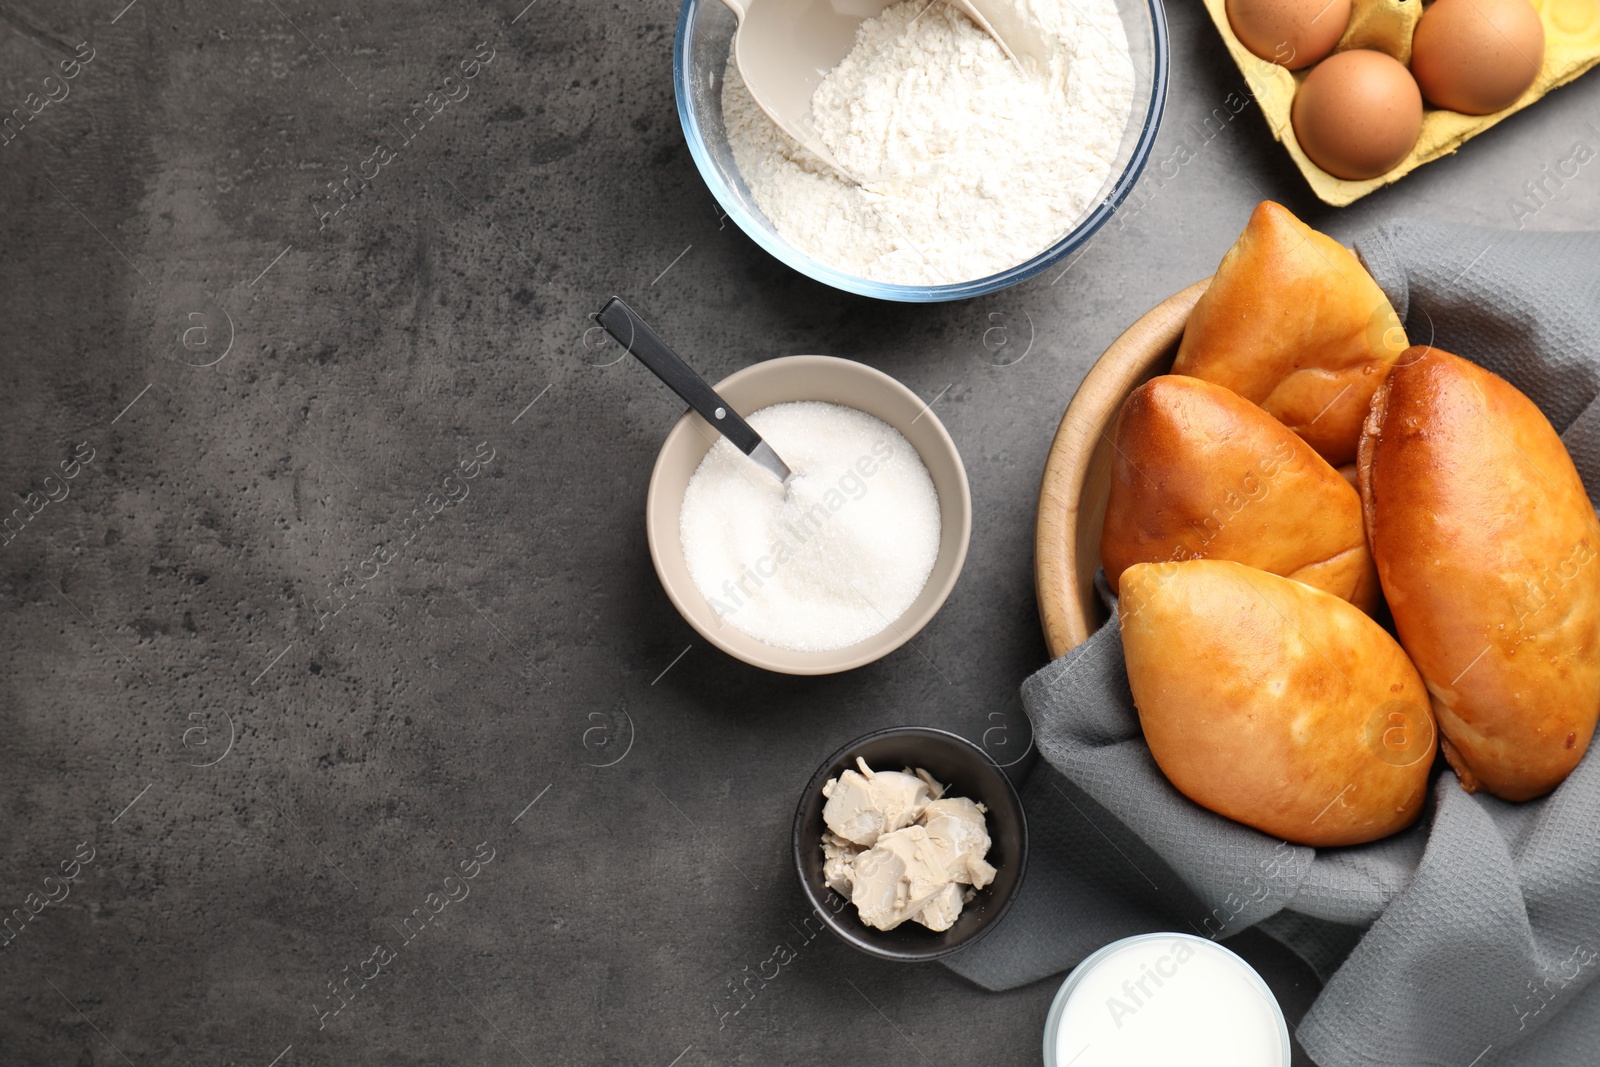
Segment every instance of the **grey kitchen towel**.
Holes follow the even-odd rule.
[[[1166,782],[1144,743],[1129,689],[1114,610],[1111,620],[1083,644],[1028,678],[1021,691],[1042,759],[1023,790],[1031,831],[1030,870],[1009,917],[991,936],[948,961],[953,970],[990,989],[1014,987],[1068,969],[1101,944],[1138,932],[1175,928],[1222,939],[1252,926],[1294,949],[1326,982],[1296,1035],[1320,1067],[1595,1067],[1600,1057],[1600,844],[1600,758],[1592,749],[1569,779],[1547,798],[1518,805],[1464,792],[1443,762],[1421,821],[1407,832],[1363,846],[1319,850],[1286,844],[1194,805]],[[1356,248],[1399,312],[1413,343],[1431,343],[1493,370],[1530,395],[1562,433],[1594,500],[1600,494],[1600,234],[1507,232],[1401,219],[1363,237]]]

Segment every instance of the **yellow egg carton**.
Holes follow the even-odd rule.
[[[1205,0],[1205,5],[1268,122],[1274,138],[1283,142],[1318,198],[1331,205],[1344,206],[1434,160],[1454,152],[1463,142],[1540,99],[1549,91],[1576,78],[1600,62],[1600,0],[1531,0],[1544,25],[1546,41],[1542,68],[1527,91],[1513,105],[1489,115],[1475,116],[1425,106],[1420,136],[1408,156],[1390,171],[1376,178],[1357,181],[1338,179],[1313,163],[1298,144],[1291,122],[1291,108],[1296,89],[1311,68],[1295,73],[1249,52],[1234,34],[1225,9],[1225,0]],[[1350,22],[1335,50],[1363,47],[1385,52],[1403,63],[1409,63],[1412,33],[1422,12],[1421,0],[1353,0]]]

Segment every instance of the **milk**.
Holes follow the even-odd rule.
[[[1068,978],[1051,1009],[1045,1040],[1046,1064],[1060,1067],[1289,1067],[1288,1030],[1275,999],[1255,971],[1235,954],[1213,942],[1186,934],[1149,934],[1118,942],[1089,957]]]

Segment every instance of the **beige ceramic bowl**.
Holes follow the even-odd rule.
[[[807,355],[772,359],[738,371],[714,386],[733,408],[745,415],[781,402],[812,400],[838,403],[873,415],[901,432],[915,448],[929,472],[940,502],[942,541],[926,586],[902,616],[876,635],[853,645],[825,652],[797,652],[766,645],[719,618],[689,576],[680,541],[680,512],[688,481],[719,435],[692,410],[679,420],[662,446],[650,482],[646,507],[647,538],[655,568],[666,593],[689,624],[716,647],[745,662],[775,672],[803,675],[827,674],[852,669],[881,658],[911,639],[936,613],[955,584],[965,559],[971,532],[971,494],[962,461],[948,433],[928,406],[900,382],[864,364],[827,356]]]

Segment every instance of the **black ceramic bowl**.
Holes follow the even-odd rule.
[[[1008,909],[1022,881],[1026,864],[1027,838],[1025,817],[1018,794],[1002,769],[980,747],[954,733],[923,727],[901,727],[876,732],[855,740],[832,755],[814,774],[800,799],[793,828],[794,860],[805,892],[815,912],[836,935],[859,950],[886,959],[915,962],[947,956],[978,940],[998,923]],[[861,922],[853,905],[827,886],[822,874],[823,788],[827,781],[854,767],[858,755],[876,771],[921,767],[947,786],[947,795],[967,797],[984,804],[992,844],[986,860],[997,869],[996,879],[965,906],[953,927],[938,933],[909,920],[890,932],[872,929]]]

